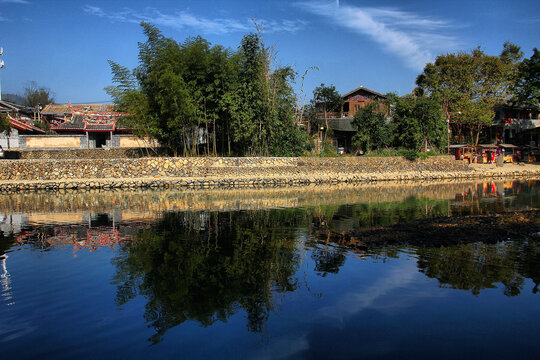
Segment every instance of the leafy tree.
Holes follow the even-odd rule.
[[[10,133],[12,129],[10,124],[9,120],[6,115],[0,113],[0,133],[5,132]]]
[[[516,97],[519,102],[526,104],[539,106],[540,102],[540,51],[534,47],[532,56],[528,59],[525,59],[519,66],[518,74],[515,87]]]
[[[395,137],[394,142],[397,147],[401,147],[417,151],[422,147],[430,144],[436,148],[441,149],[445,147],[447,140],[446,131],[447,131],[445,118],[441,109],[440,102],[435,98],[431,98],[423,96],[418,97],[409,95],[400,98],[395,97],[393,101],[393,120],[395,124]]]
[[[334,85],[326,86],[322,83],[320,86],[315,88],[313,92],[313,98],[311,102],[313,106],[315,111],[324,114],[326,132],[325,133],[324,143],[326,143],[326,137],[328,130],[328,112],[340,112],[344,101],[340,94],[336,90]]]
[[[379,111],[380,105],[378,102],[372,102],[359,110],[355,115],[353,119],[353,124],[359,131],[353,136],[353,145],[355,148],[364,152],[380,149],[384,147],[390,146],[392,142],[393,126],[387,119],[384,113]]]
[[[514,47],[508,44],[500,57],[486,55],[481,49],[476,49],[468,53],[463,52],[438,56],[434,63],[430,63],[425,66],[423,73],[418,76],[416,82],[424,94],[439,96],[443,109],[451,118],[460,136],[468,134],[471,141],[478,143],[480,131],[485,127],[491,125],[494,114],[493,108],[495,104],[510,97],[511,78],[509,74],[509,64],[513,62],[517,55]]]
[[[38,86],[36,82],[32,82],[24,89],[24,97],[23,106],[34,107],[40,104],[43,105],[54,103],[54,96],[48,88]]]
[[[290,67],[271,68],[272,50],[265,47],[260,35],[250,34],[244,37],[237,53],[219,46],[213,46],[201,37],[188,38],[182,44],[164,37],[156,27],[142,22],[143,30],[148,40],[139,45],[139,66],[133,71],[110,61],[114,85],[106,89],[117,104],[130,113],[128,120],[135,124],[135,129],[158,140],[174,152],[192,156],[201,153],[234,153],[240,155],[297,155],[305,151],[306,142],[302,138],[294,120],[295,97],[291,85],[296,74]]]

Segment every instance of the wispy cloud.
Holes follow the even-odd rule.
[[[393,8],[379,8],[344,5],[339,6],[332,2],[303,2],[295,4],[300,8],[319,16],[326,17],[331,21],[354,32],[365,35],[389,52],[402,59],[407,66],[417,71],[422,70],[426,63],[434,60],[434,53],[444,50],[456,48],[458,44],[456,37],[443,33],[454,26],[447,21],[425,17],[409,12],[403,11]]]
[[[30,2],[26,0],[0,0],[0,3],[5,3],[22,4],[30,4]]]
[[[233,18],[208,18],[196,15],[186,11],[177,11],[173,13],[165,13],[155,8],[147,8],[140,12],[127,8],[120,11],[108,12],[99,7],[90,5],[84,5],[83,10],[88,14],[108,19],[113,22],[138,23],[145,21],[159,26],[163,26],[181,30],[192,28],[204,34],[226,34],[236,32],[245,32],[253,30],[253,25],[250,19],[246,17],[241,20]],[[277,32],[295,32],[306,26],[307,22],[298,19],[294,20],[268,20],[260,19],[259,22],[264,25],[264,31],[268,33]]]

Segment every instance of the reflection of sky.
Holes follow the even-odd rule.
[[[373,310],[390,314],[406,311],[408,307],[413,306],[419,298],[437,296],[433,291],[411,288],[412,283],[425,277],[417,271],[415,259],[393,259],[386,263],[375,263],[369,257],[367,261],[362,261],[356,258],[348,258],[344,267],[340,271],[338,275],[328,275],[329,280],[308,273],[308,281],[313,292],[321,292],[322,296],[309,304],[304,302],[297,304],[298,308],[303,308],[302,316],[295,315],[299,309],[291,311],[290,316],[302,324],[300,329],[296,329],[293,336],[288,332],[275,331],[274,338],[271,344],[256,354],[254,358],[285,358],[309,349],[311,345],[308,339],[314,328],[322,328],[343,329],[349,319],[367,310]],[[279,321],[288,318],[289,314],[284,313],[288,310],[283,309],[282,313],[276,315]],[[400,289],[409,289],[396,295]],[[350,262],[356,262],[355,266],[348,266]]]
[[[238,307],[236,313],[226,320],[204,327],[195,321],[187,321],[167,331],[161,343],[151,347],[148,340],[156,331],[143,319],[147,298],[139,296],[120,307],[115,305],[116,286],[111,282],[116,270],[110,262],[115,250],[104,248],[96,252],[81,251],[74,259],[71,246],[57,246],[42,250],[21,246],[9,253],[9,259],[0,270],[8,290],[1,293],[13,298],[0,304],[0,341],[6,354],[13,354],[30,343],[34,344],[28,356],[36,358],[45,353],[60,352],[66,358],[160,357],[213,358],[357,358],[361,356],[387,356],[419,354],[427,358],[443,349],[448,357],[498,355],[502,357],[521,357],[540,354],[535,336],[540,332],[538,297],[526,290],[533,288],[528,279],[521,295],[513,298],[503,296],[501,288],[483,290],[479,296],[472,296],[470,292],[440,288],[438,280],[427,278],[417,270],[416,257],[411,253],[399,252],[399,258],[376,259],[367,255],[360,259],[347,252],[345,263],[336,274],[328,272],[325,278],[316,274],[310,248],[302,247],[307,231],[299,228],[298,238],[302,260],[297,275],[299,286],[297,291],[274,295],[272,303],[275,307],[261,334],[248,332],[246,314]]]
[[[438,358],[456,358],[474,355],[481,358],[488,355],[508,354],[509,348],[521,355],[540,353],[534,336],[540,328],[536,321],[530,321],[540,315],[537,297],[528,292],[513,298],[503,296],[502,288],[486,289],[478,296],[472,296],[471,292],[440,288],[438,280],[427,278],[417,270],[415,257],[401,253],[399,259],[375,260],[369,258],[365,261],[349,256],[338,274],[328,274],[325,278],[316,276],[311,267],[307,274],[310,292],[302,289],[303,294],[287,294],[286,304],[269,320],[268,329],[271,339],[268,344],[249,354],[251,358],[356,358],[360,357],[405,358],[429,358],[436,354]],[[533,288],[527,279],[525,289]],[[515,349],[518,343],[522,348]]]

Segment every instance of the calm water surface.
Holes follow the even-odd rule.
[[[423,218],[540,208],[540,181],[512,181],[508,182],[421,185],[293,188],[261,190],[191,191],[169,190],[157,191],[13,194],[0,196],[0,350],[2,359],[32,359],[263,358],[540,358],[540,293],[540,243],[532,236],[496,244],[478,243],[448,247],[387,246],[355,251],[332,242],[332,235]]]

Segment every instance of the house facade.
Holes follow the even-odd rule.
[[[55,149],[122,148],[149,147],[148,143],[140,139],[132,134],[132,128],[123,124],[121,119],[124,114],[117,111],[115,105],[101,104],[49,104],[42,111],[42,119],[51,125],[51,129],[56,135],[36,136],[28,136],[21,140],[21,149]]]
[[[531,145],[538,146],[540,139],[540,107],[536,106],[528,106],[516,104],[501,104],[495,107],[495,116],[493,124],[489,130],[489,135],[491,139],[496,141],[518,145]]]
[[[341,151],[348,153],[352,151],[352,139],[358,130],[353,124],[354,115],[361,109],[373,102],[381,101],[379,111],[388,113],[387,106],[382,102],[387,98],[382,94],[368,88],[361,86],[342,95],[344,103],[340,112],[326,114],[326,120],[324,114],[318,114],[317,116],[320,127],[326,131],[324,127],[328,122],[328,126],[332,131],[332,141],[334,146]]]

